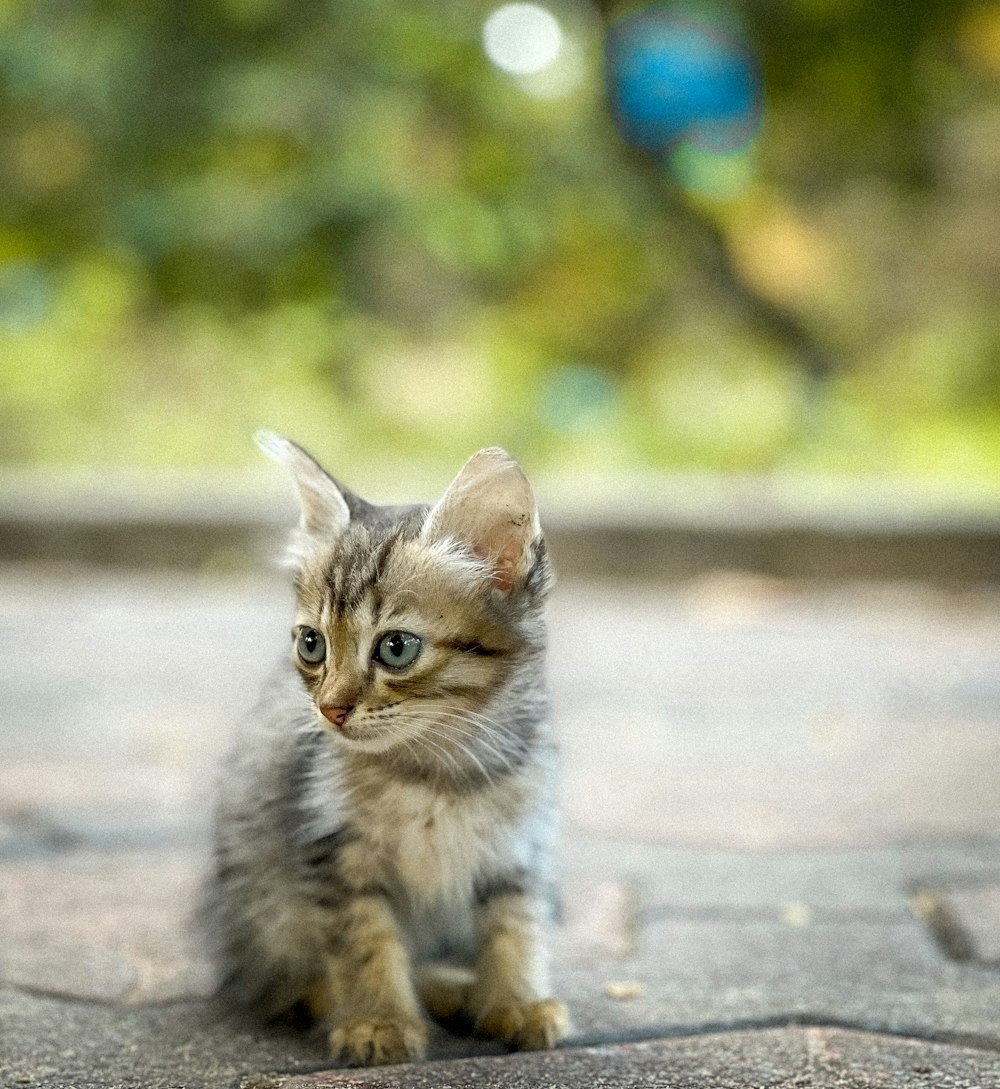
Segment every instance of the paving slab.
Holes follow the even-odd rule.
[[[615,963],[565,954],[556,974],[562,992],[573,997],[573,1014],[580,1042],[625,1036],[646,1036],[665,1026],[691,1031],[706,1025],[738,1027],[742,1023],[780,1021],[785,1018],[814,1023],[843,1023],[934,1038],[943,1033],[970,1040],[991,1040],[997,1038],[1000,980],[994,970],[950,962],[942,956],[916,920],[910,926],[806,925],[794,923],[672,922],[645,928],[637,955]],[[629,985],[633,997],[615,1001],[608,984]]]
[[[325,1045],[325,1034],[301,1032],[277,1026],[259,1026],[208,1001],[174,1002],[119,1008],[89,1002],[71,1001],[13,991],[0,991],[0,1088],[28,1085],[41,1089],[117,1089],[134,1086],[144,1089],[229,1089],[255,1072],[305,1072],[330,1068]],[[490,1042],[461,1039],[435,1028],[431,1037],[429,1054],[436,1060],[483,1053],[497,1054],[500,1049]]]
[[[241,1089],[323,1089],[334,1086],[446,1089],[574,1089],[578,1087],[653,1087],[671,1089],[877,1089],[981,1089],[1000,1084],[1000,1056],[989,1052],[825,1027],[791,1028],[738,1032],[559,1051],[539,1056],[469,1059],[428,1064],[415,1069],[396,1067],[370,1072],[331,1072],[286,1078],[249,1078],[241,1083]]]
[[[818,921],[858,920],[875,923],[911,917],[916,909],[916,898],[925,887],[963,889],[968,881],[1000,879],[1000,843],[984,840],[967,843],[905,844],[897,846],[820,848],[807,847],[746,851],[735,847],[706,849],[594,833],[569,826],[563,838],[561,857],[565,870],[593,881],[602,878],[631,887],[644,904],[643,918],[674,915],[695,918],[741,917],[776,920],[790,913]]]
[[[91,850],[67,852],[60,856],[24,858],[0,863],[0,987],[112,1004],[137,1004],[208,995],[213,984],[191,921],[204,869],[204,854],[187,852],[110,853]]]
[[[997,835],[994,814],[1000,811],[1000,737],[995,728],[1000,700],[1000,613],[983,598],[966,609],[958,598],[921,594],[913,588],[860,587],[804,591],[759,580],[719,576],[702,579],[671,593],[570,589],[553,610],[555,698],[565,757],[564,818],[591,830],[702,847],[729,845],[743,847],[870,845]]]

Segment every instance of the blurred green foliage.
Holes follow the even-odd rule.
[[[754,144],[729,162],[675,161],[672,177],[627,152],[607,113],[601,50],[609,12],[565,0],[547,5],[562,24],[566,46],[549,71],[515,78],[490,65],[479,40],[491,3],[431,0],[77,0],[0,0],[0,461],[9,463],[226,465],[254,457],[247,437],[260,424],[296,436],[344,471],[382,457],[455,464],[481,444],[503,443],[536,467],[564,470],[682,467],[870,473],[977,479],[1000,476],[1000,6],[927,0],[897,6],[827,0],[751,1],[720,15],[740,26],[760,59],[766,94],[763,129]],[[825,381],[810,379],[798,345],[759,318],[765,308],[778,308],[834,361]]]

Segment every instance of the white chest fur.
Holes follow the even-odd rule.
[[[423,785],[400,785],[384,798],[377,819],[365,826],[366,836],[413,906],[445,905],[470,899],[477,876],[502,870],[519,861],[518,822],[511,820],[510,797],[500,798],[492,788],[467,796],[442,795]]]

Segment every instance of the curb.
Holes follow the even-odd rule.
[[[773,480],[698,478],[659,479],[654,490],[637,481],[569,499],[560,491],[540,489],[546,535],[561,575],[616,580],[676,581],[723,569],[789,579],[908,580],[958,586],[1000,582],[1000,513],[972,505],[914,503],[907,494],[886,490],[818,499],[783,488]],[[298,514],[286,488],[267,490],[250,486],[247,478],[169,476],[129,479],[58,482],[26,478],[0,490],[0,562],[166,569],[224,573],[255,569],[272,561]]]

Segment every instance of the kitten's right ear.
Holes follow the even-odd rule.
[[[338,485],[307,452],[293,442],[266,430],[260,430],[253,438],[264,453],[287,468],[291,473],[299,494],[301,513],[298,547],[292,551],[300,554],[309,543],[331,543],[345,530],[350,520],[350,512],[346,501]]]
[[[453,539],[465,545],[492,569],[492,580],[496,588],[509,595],[517,584],[522,582],[532,562],[541,534],[533,492],[521,467],[505,450],[495,447],[479,451],[468,460],[442,497],[429,513],[422,530],[424,540]]]

